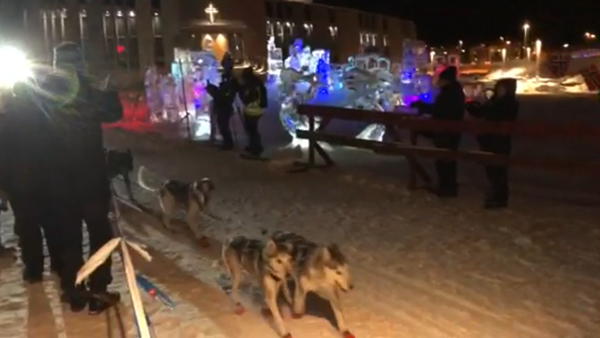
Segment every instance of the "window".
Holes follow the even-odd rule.
[[[154,15],[152,19],[152,23],[153,31],[155,37],[161,37],[162,35],[162,30],[161,19],[158,13],[154,13]]]
[[[105,60],[108,65],[115,65],[116,61],[117,43],[115,37],[115,28],[114,17],[107,11],[103,18],[103,30],[105,41],[105,52],[106,60]]]
[[[284,35],[284,31],[283,26],[280,22],[277,22],[276,25],[276,29],[277,37],[283,39]]]
[[[286,3],[285,6],[285,18],[288,19],[292,18],[293,16],[293,8],[292,4],[288,3]]]
[[[267,37],[275,36],[274,35],[274,24],[272,22],[268,21],[267,20],[266,31]]]
[[[111,17],[109,13],[108,13],[104,16],[103,21],[103,26],[105,39],[109,39],[114,38],[115,34],[115,28],[113,18]]]
[[[116,32],[117,36],[119,39],[124,38],[127,36],[127,31],[125,22],[126,20],[126,18],[122,16],[118,16],[117,18],[116,16]]]
[[[88,18],[84,15],[86,14],[80,14],[80,33],[82,40],[89,38]]]
[[[288,35],[288,36],[292,36],[294,35],[294,31],[295,25],[296,24],[292,23],[287,22],[285,25],[287,29]]]
[[[229,44],[228,49],[230,53],[231,53],[234,60],[243,60],[244,56],[244,48],[243,39],[241,35],[237,34],[233,33],[235,34],[228,34],[228,40]]]
[[[336,26],[329,26],[330,36],[331,34],[332,39],[336,39],[338,34],[338,27]]]
[[[311,24],[304,24],[305,32],[306,30],[306,35],[307,37],[311,36],[313,29],[313,25]]]
[[[332,9],[328,9],[328,13],[329,19],[330,24],[335,25],[336,23],[336,18],[335,11]]]
[[[129,15],[128,20],[128,32],[130,37],[137,37],[137,28],[136,24],[137,24],[135,15],[132,11]]]
[[[279,18],[283,18],[283,5],[280,1],[276,2],[276,17]]]
[[[267,18],[273,18],[274,15],[273,10],[273,3],[270,1],[266,1],[265,4],[265,9]]]
[[[310,21],[312,20],[312,16],[311,9],[309,5],[304,5],[304,16],[306,21]]]
[[[65,33],[66,20],[67,16],[66,10],[61,10],[59,11],[60,25],[60,33],[61,41],[64,41],[66,36]]]
[[[387,35],[384,35],[383,38],[383,45],[384,47],[388,47],[388,39]]]

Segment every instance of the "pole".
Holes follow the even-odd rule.
[[[193,141],[191,132],[190,117],[189,111],[188,109],[186,93],[186,89],[183,71],[183,67],[181,59],[178,59],[178,63],[180,71],[181,77],[182,92],[183,102],[184,100],[185,114],[186,124],[188,136],[188,140],[191,142]]]
[[[130,295],[138,328],[139,338],[151,338],[155,336],[151,328],[145,311],[135,275],[135,271],[130,256],[126,241],[122,240],[120,244],[121,246],[120,254],[122,261],[127,283],[130,293]],[[111,192],[115,219],[114,226],[117,236],[124,238],[124,235],[119,223],[121,219],[121,215],[116,198],[114,187],[111,182]]]

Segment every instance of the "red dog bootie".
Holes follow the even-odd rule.
[[[353,334],[349,331],[344,331],[342,334],[343,338],[356,338],[354,334]]]
[[[201,248],[206,249],[210,247],[211,246],[209,238],[205,236],[203,236],[198,239],[198,243]]]
[[[236,307],[234,311],[234,312],[236,315],[240,315],[244,314],[246,310],[244,306],[243,305],[238,303],[237,305],[236,303]]]

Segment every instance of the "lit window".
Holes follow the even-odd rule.
[[[309,36],[312,34],[313,29],[313,25],[311,24],[304,24],[304,27],[306,31],[306,35]]]
[[[335,39],[337,37],[338,33],[338,27],[336,26],[329,26],[329,29],[331,37]]]

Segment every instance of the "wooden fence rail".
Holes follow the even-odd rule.
[[[309,124],[308,130],[297,130],[297,137],[309,140],[308,161],[301,170],[319,167],[316,163],[316,153],[325,161],[325,169],[336,164],[318,142],[324,142],[329,144],[373,150],[377,153],[389,155],[403,156],[410,162],[408,189],[415,189],[419,178],[429,184],[431,180],[427,172],[418,161],[418,157],[467,161],[485,164],[494,164],[518,167],[524,167],[571,172],[600,177],[600,162],[587,162],[524,158],[520,158],[478,151],[453,151],[417,145],[417,137],[422,132],[435,132],[446,131],[473,134],[497,134],[542,139],[562,140],[567,139],[597,144],[600,150],[600,127],[583,124],[557,124],[526,122],[494,123],[471,120],[465,121],[445,121],[422,118],[413,113],[397,113],[350,109],[326,106],[301,105],[298,111],[300,115],[307,116]],[[370,124],[383,124],[386,128],[386,137],[384,141],[374,141],[357,139],[353,137],[332,134],[325,131],[330,122],[335,119],[363,122]],[[399,130],[406,130],[410,132],[409,142],[402,142],[399,136]]]

